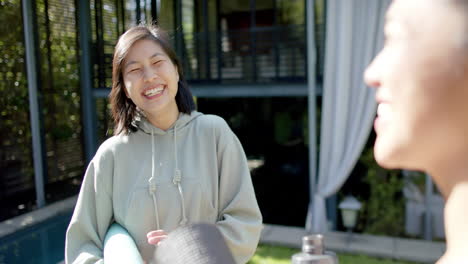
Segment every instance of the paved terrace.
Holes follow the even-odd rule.
[[[342,232],[330,232],[325,234],[325,245],[327,249],[340,253],[362,254],[371,256],[411,261],[423,263],[433,263],[440,258],[445,250],[445,243],[439,242],[432,242],[420,240],[357,234],[348,235],[348,233]],[[70,212],[74,207],[77,197],[75,196],[34,211],[5,221],[0,223],[0,237],[5,236],[21,229],[38,223],[54,216],[64,213]],[[304,228],[282,226],[266,224],[261,237],[261,243],[265,244],[276,245],[298,248],[298,252],[301,245],[302,237],[308,234]]]
[[[445,243],[439,242],[433,242],[421,240],[359,234],[349,234],[345,232],[329,232],[324,235],[324,241],[326,249],[341,253],[361,254],[371,256],[411,261],[422,263],[433,263],[441,257],[445,250]],[[306,230],[302,228],[273,225],[265,225],[261,239],[261,243],[266,244],[300,248],[302,243],[301,238],[307,234]]]

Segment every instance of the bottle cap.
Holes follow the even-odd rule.
[[[324,249],[323,244],[323,235],[319,234],[316,234],[312,235],[304,236],[302,240],[302,251],[308,253],[319,255],[323,254]]]

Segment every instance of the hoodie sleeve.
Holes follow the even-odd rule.
[[[110,194],[112,189],[113,161],[111,153],[105,154],[98,152],[90,163],[85,174],[84,178],[72,218],[66,233],[65,258],[67,264],[76,263],[103,263],[103,244],[104,238],[112,219],[113,213],[112,198]]]
[[[252,257],[256,250],[259,240],[262,227],[262,217],[257,202],[245,154],[241,145],[238,139],[223,119],[223,125],[218,140],[219,188],[219,206],[220,210],[217,225],[224,237],[228,246],[233,254],[236,263],[245,263]]]

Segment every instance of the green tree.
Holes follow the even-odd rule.
[[[18,206],[12,205],[8,198],[10,194],[23,190],[33,188],[33,172],[31,148],[31,136],[29,120],[29,110],[28,93],[25,66],[25,51],[23,39],[23,32],[20,0],[0,0],[0,121],[0,202],[2,209],[0,216],[0,220],[5,219],[11,210],[18,210]],[[26,207],[32,206],[33,202],[31,201]]]
[[[370,192],[370,196],[363,206],[364,232],[379,235],[399,236],[404,235],[404,199],[402,193],[404,182],[400,171],[394,170],[389,171],[380,167],[375,161],[372,148],[367,148],[361,157],[360,161],[367,166],[367,174],[364,181],[369,184]]]

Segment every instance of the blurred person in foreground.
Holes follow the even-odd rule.
[[[237,138],[222,118],[197,112],[191,93],[185,81],[180,64],[165,32],[156,26],[135,26],[126,31],[119,39],[115,48],[113,62],[113,82],[110,100],[115,127],[113,136],[102,144],[87,168],[78,199],[66,236],[66,263],[103,263],[103,241],[110,225],[115,221],[125,228],[134,240],[145,262],[150,263],[159,244],[177,227],[192,223],[202,222],[216,225],[237,263],[246,263],[254,253],[259,240],[262,222],[243,148]]]
[[[444,211],[447,249],[437,264],[468,263],[468,72],[468,0],[394,0],[387,13],[385,28],[385,43],[383,49],[369,66],[365,73],[365,80],[368,85],[376,88],[376,99],[378,103],[377,118],[375,122],[375,129],[377,136],[374,148],[375,159],[382,166],[388,168],[399,168],[424,171],[430,174],[446,199],[445,212]]]

